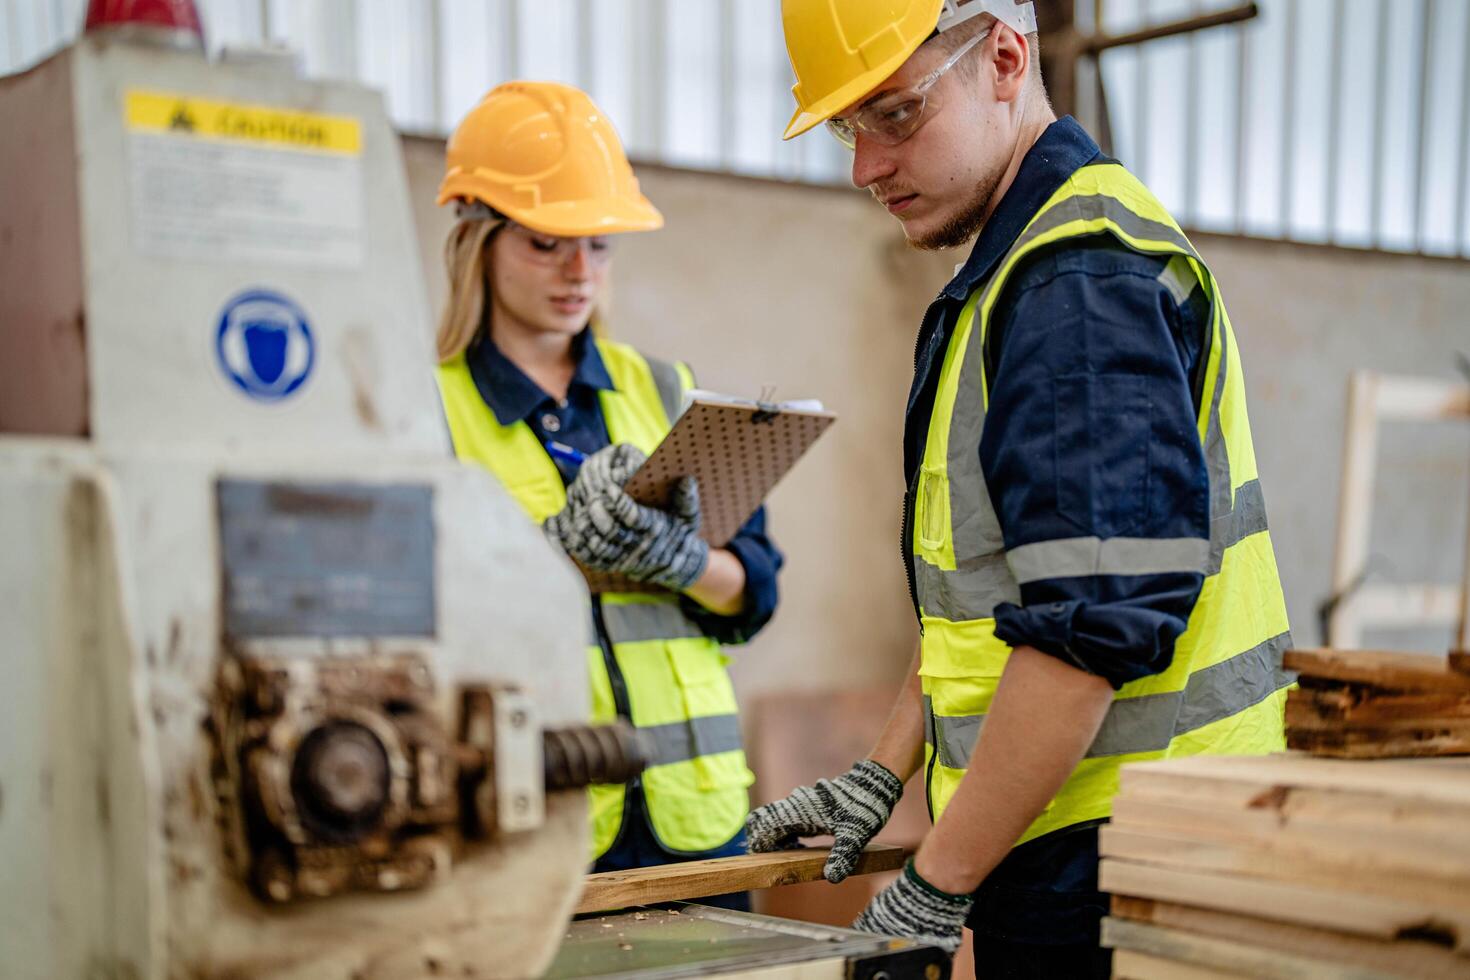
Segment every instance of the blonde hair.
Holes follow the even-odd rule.
[[[448,300],[439,323],[436,339],[437,352],[440,363],[445,363],[463,354],[475,339],[481,328],[488,296],[486,265],[491,237],[505,224],[503,219],[466,218],[458,221],[445,242],[445,262],[449,288]]]

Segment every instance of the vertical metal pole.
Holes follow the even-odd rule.
[[[1346,15],[1345,0],[1333,0],[1333,29],[1329,59],[1329,97],[1326,157],[1324,214],[1328,241],[1335,244],[1338,240],[1338,186],[1341,168],[1340,163],[1343,152],[1339,133],[1342,111],[1342,94],[1345,88],[1342,68],[1344,61],[1342,54],[1346,35]]]
[[[592,41],[592,0],[577,0],[574,11],[575,23],[574,27],[576,44],[576,67],[578,83],[581,88],[590,92],[596,88],[596,51]]]
[[[444,50],[442,31],[442,0],[429,0],[427,11],[427,23],[429,35],[427,49],[427,68],[429,75],[429,85],[431,121],[431,131],[437,134],[443,134],[448,128],[445,118],[445,103],[443,61]]]
[[[1292,225],[1291,194],[1293,188],[1295,145],[1294,121],[1298,74],[1296,51],[1297,17],[1298,4],[1290,0],[1286,5],[1286,17],[1283,28],[1285,82],[1281,134],[1282,141],[1279,174],[1278,195],[1278,206],[1280,217],[1280,238],[1290,238]]]
[[[503,57],[503,65],[506,73],[505,80],[515,79],[521,76],[519,31],[520,25],[520,0],[502,0],[501,38]]]
[[[1470,219],[1466,215],[1467,184],[1470,184],[1470,14],[1467,14],[1464,47],[1460,61],[1462,66],[1460,91],[1463,104],[1458,149],[1459,178],[1455,185],[1454,226],[1457,230],[1456,252],[1470,257],[1470,239],[1458,230],[1470,227]]]
[[[347,0],[340,29],[341,37],[333,40],[344,55],[341,65],[345,79],[361,80],[358,34],[361,21],[360,10],[361,0]]]
[[[1422,252],[1425,247],[1425,233],[1427,224],[1423,214],[1424,187],[1427,182],[1429,107],[1430,85],[1431,29],[1437,7],[1437,0],[1426,0],[1420,5],[1421,15],[1419,34],[1419,99],[1416,138],[1414,142],[1414,172],[1411,179],[1412,192],[1410,201],[1411,233],[1415,248]]]
[[[1203,102],[1203,86],[1198,76],[1198,61],[1199,55],[1198,32],[1193,32],[1187,37],[1188,57],[1184,81],[1185,87],[1186,121],[1184,164],[1184,192],[1181,200],[1182,208],[1180,220],[1187,225],[1197,226],[1195,211],[1199,161],[1201,154],[1200,142],[1203,130],[1201,122],[1204,115]],[[1199,0],[1190,0],[1191,16],[1199,12]]]
[[[258,4],[261,39],[262,44],[269,42],[272,38],[272,29],[270,9],[270,0],[259,0]]]
[[[1152,175],[1148,164],[1148,130],[1147,121],[1149,106],[1148,50],[1146,45],[1136,45],[1133,50],[1137,63],[1135,78],[1134,107],[1135,114],[1134,131],[1136,141],[1134,154],[1139,175],[1148,184]],[[1149,25],[1149,0],[1140,0],[1141,26]]]
[[[1373,116],[1371,182],[1369,189],[1371,206],[1370,245],[1375,247],[1380,245],[1384,206],[1382,188],[1382,179],[1386,146],[1384,119],[1387,108],[1387,92],[1385,64],[1384,58],[1376,56],[1368,60],[1374,67],[1374,83],[1372,87],[1376,95]],[[1376,36],[1381,44],[1388,38],[1391,22],[1389,7],[1393,0],[1379,0],[1379,13]]]
[[[1249,162],[1248,129],[1248,105],[1250,93],[1248,30],[1247,24],[1243,24],[1236,29],[1238,65],[1237,69],[1238,79],[1236,131],[1237,147],[1235,201],[1236,234],[1244,234],[1246,225]]]
[[[718,21],[719,65],[719,79],[717,117],[718,151],[719,168],[726,170],[732,169],[735,144],[735,96],[736,82],[735,61],[736,39],[736,17],[734,0],[719,0]]]

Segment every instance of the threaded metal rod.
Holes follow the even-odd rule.
[[[545,787],[547,791],[579,789],[595,784],[615,784],[627,782],[643,771],[647,764],[647,755],[633,727],[626,722],[620,720],[614,723],[602,725],[581,725],[544,731]]]

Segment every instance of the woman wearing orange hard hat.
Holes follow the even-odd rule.
[[[625,786],[598,786],[590,791],[594,870],[606,871],[743,852],[750,775],[741,745],[736,703],[720,645],[747,641],[769,620],[777,600],[776,576],[783,560],[766,534],[764,512],[757,512],[726,548],[713,549],[698,537],[699,500],[693,480],[680,485],[670,512],[639,505],[622,486],[672,426],[694,381],[688,366],[647,356],[592,329],[609,279],[615,235],[659,229],[663,218],[641,192],[612,125],[583,91],[555,83],[513,82],[497,86],[467,115],[450,139],[439,204],[455,203],[458,219],[445,247],[450,297],[438,331],[439,385],[456,454],[493,472],[529,514],[585,568],[628,576],[656,591],[593,595],[588,655],[594,722],[623,717],[639,729],[653,757],[641,777]]]

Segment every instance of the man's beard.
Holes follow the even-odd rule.
[[[998,174],[984,178],[977,184],[971,197],[962,210],[948,220],[933,232],[922,237],[908,239],[908,245],[919,250],[941,250],[961,246],[976,236],[983,226],[995,192],[1002,178]]]

